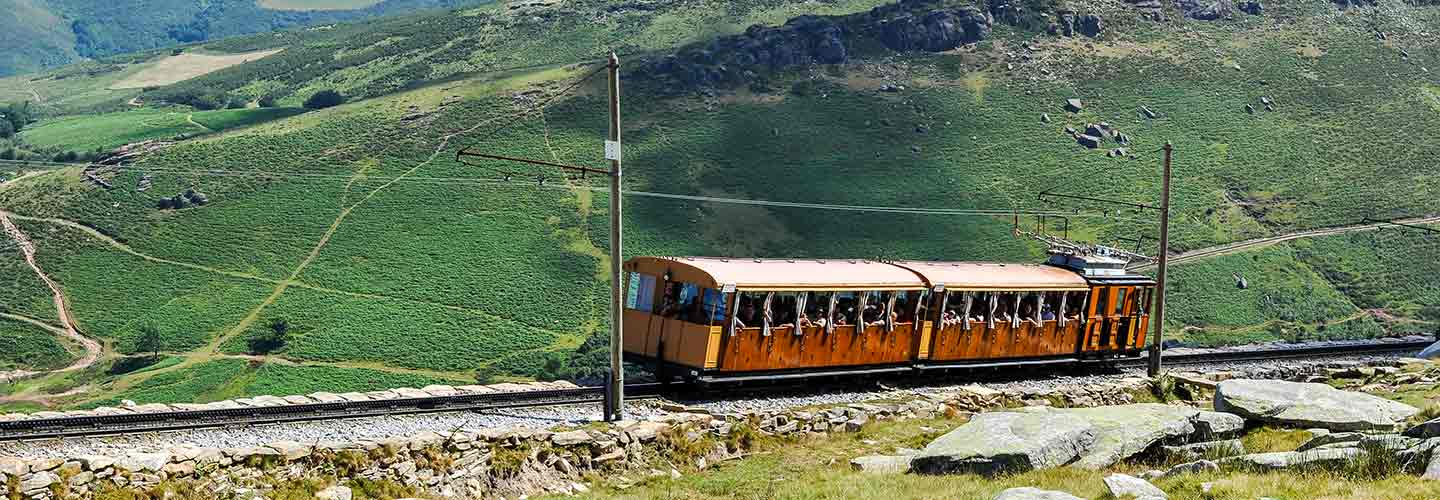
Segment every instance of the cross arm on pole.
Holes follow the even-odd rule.
[[[588,167],[568,165],[557,163],[531,159],[510,157],[476,152],[468,149],[458,151],[456,157],[458,162],[465,163],[461,158],[470,157],[530,164],[553,167],[571,171],[608,175],[612,174],[612,170]]]

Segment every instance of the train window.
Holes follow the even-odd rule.
[[[1040,320],[1045,322],[1058,320],[1059,316],[1058,311],[1061,311],[1061,303],[1064,296],[1064,292],[1052,292],[1044,292],[1040,314]]]
[[[774,294],[769,312],[772,327],[793,327],[796,321],[796,311],[798,304],[798,294],[791,292],[778,292]]]
[[[1128,288],[1116,288],[1116,297],[1114,309],[1112,315],[1117,316],[1123,314],[1128,291]]]
[[[1108,287],[1098,287],[1093,298],[1093,302],[1094,306],[1090,309],[1093,310],[1096,317],[1102,317],[1106,315],[1106,308],[1108,307],[1109,289]]]
[[[726,295],[717,289],[707,288],[703,290],[703,310],[706,315],[708,320],[702,322],[709,324],[714,324],[723,321],[726,313],[727,306]]]
[[[700,288],[698,285],[690,283],[682,283],[677,287],[679,288],[677,305],[678,311],[677,318],[683,321],[695,323],[705,323],[705,314],[701,303]]]
[[[860,301],[860,295],[852,292],[842,292],[837,294],[837,308],[835,316],[836,326],[854,325],[856,322],[858,310],[861,306]]]
[[[1137,316],[1144,315],[1148,306],[1147,304],[1150,296],[1150,287],[1145,287],[1143,288],[1137,288],[1134,297],[1133,314]]]
[[[627,308],[644,312],[651,312],[653,308],[653,302],[656,280],[656,276],[635,272],[631,272],[628,279],[627,302]]]
[[[743,292],[739,294],[738,302],[739,306],[734,319],[737,327],[742,328],[756,328],[763,326],[763,318],[760,311],[763,302],[765,298],[765,294],[754,292]]]

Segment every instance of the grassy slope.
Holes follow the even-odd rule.
[[[73,357],[60,342],[55,334],[30,324],[5,318],[0,318],[0,371],[20,369],[31,370],[48,370],[62,368],[72,361]]]
[[[651,98],[642,82],[626,87],[627,167],[630,189],[812,202],[1006,209],[1036,207],[1035,193],[1059,185],[1067,192],[1143,200],[1155,197],[1154,151],[1167,139],[1177,144],[1176,247],[1183,249],[1303,228],[1352,222],[1366,215],[1425,212],[1438,187],[1435,177],[1420,169],[1440,145],[1410,137],[1440,123],[1436,110],[1419,104],[1435,77],[1418,69],[1428,56],[1413,46],[1424,41],[1400,21],[1435,19],[1435,11],[1410,7],[1386,10],[1387,45],[1366,36],[1369,20],[1352,15],[1309,16],[1332,7],[1311,2],[1274,7],[1277,16],[1297,16],[1277,30],[1262,18],[1187,24],[1187,31],[1117,24],[1103,51],[1043,37],[1032,42],[1065,65],[1052,67],[1056,80],[1030,81],[1037,69],[1024,64],[1010,74],[1002,57],[1026,36],[1004,29],[972,53],[904,56],[779,76],[769,92],[724,92],[718,97]],[[498,135],[489,134],[513,109],[511,92],[577,74],[553,69],[492,83],[464,79],[266,124],[226,136],[190,142],[158,153],[116,180],[129,187],[146,167],[155,169],[157,186],[148,192],[88,190],[58,176],[34,184],[58,189],[0,191],[0,206],[21,213],[85,221],[148,255],[211,268],[200,271],[129,261],[100,245],[73,243],[41,255],[74,296],[78,316],[97,334],[126,341],[141,318],[167,323],[182,347],[224,337],[223,349],[238,350],[247,331],[278,317],[295,321],[299,337],[282,355],[315,361],[361,360],[399,366],[459,370],[491,362],[523,374],[540,359],[523,353],[572,347],[603,323],[604,290],[598,285],[607,204],[603,194],[427,179],[491,179],[494,171],[455,163],[457,147],[474,144],[504,154],[597,163],[605,108],[594,87]],[[1039,248],[1008,236],[1009,220],[805,211],[638,198],[627,201],[627,251],[632,254],[867,255],[913,258],[1035,260]],[[1300,249],[1279,248],[1179,268],[1195,286],[1176,285],[1175,315],[1223,340],[1258,338],[1271,321],[1294,321],[1302,329],[1355,317],[1354,298],[1338,293]],[[1107,120],[1134,136],[1137,159],[1112,159],[1078,147],[1059,132],[1066,123]],[[1076,232],[1108,241],[1154,228],[1128,221],[1076,218]],[[210,195],[212,205],[157,213],[153,199],[193,186]],[[1086,112],[1074,118],[1058,111],[1057,102],[1077,93],[1088,102]],[[1249,116],[1241,108],[1264,94],[1280,102],[1278,111]],[[1342,323],[1345,334],[1375,332],[1374,322],[1363,318]],[[901,95],[875,93],[878,83],[897,79],[912,89]],[[257,176],[176,174],[197,165]],[[802,95],[789,91],[792,80],[814,78],[820,83]],[[1243,270],[1253,289],[1236,293],[1229,273]],[[261,300],[292,274],[299,279],[270,303]],[[771,16],[769,7],[730,15],[737,20]],[[1165,114],[1156,121],[1136,116],[1141,103]],[[222,302],[183,299],[217,292],[233,294]],[[178,285],[184,313],[166,310]],[[414,108],[433,114],[420,120],[399,121]],[[1325,55],[1313,59],[1298,48],[1324,46]],[[698,8],[670,21],[706,19]],[[1368,147],[1383,147],[1387,156],[1361,154]],[[1056,123],[1039,123],[1041,111],[1056,117]],[[444,145],[441,136],[471,131]],[[1410,63],[1396,55],[1411,46]]]
[[[42,146],[54,146],[77,151],[108,150],[123,145],[150,139],[171,139],[177,136],[192,136],[252,125],[305,112],[304,108],[262,108],[190,112],[185,109],[143,109],[109,114],[73,116],[34,124],[21,133],[27,143]]]
[[[270,9],[253,0],[219,0],[204,2],[189,0],[150,0],[139,10],[132,4],[81,0],[7,0],[0,11],[8,14],[13,11],[16,15],[0,15],[0,31],[15,35],[0,37],[0,76],[68,63],[80,58],[96,58],[169,47],[190,42],[274,31],[282,29],[439,8],[450,8],[484,3],[489,0],[389,0],[358,2],[327,2],[322,10],[284,10]],[[288,2],[287,7],[298,7],[304,2]]]
[[[126,398],[141,404],[164,403],[206,402],[264,395],[284,395],[307,394],[321,391],[338,393],[343,392],[380,390],[397,387],[421,387],[433,384],[455,384],[455,380],[403,374],[396,374],[364,369],[346,369],[318,366],[300,366],[235,359],[221,359],[180,370],[161,374],[147,380],[126,393]],[[93,401],[92,406],[118,404],[117,400]]]

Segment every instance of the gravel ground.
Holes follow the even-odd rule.
[[[26,458],[73,457],[84,455],[124,456],[129,453],[162,451],[168,448],[184,446],[226,448],[256,447],[283,440],[310,443],[376,440],[413,435],[423,431],[447,432],[457,429],[475,429],[499,427],[523,427],[540,428],[597,421],[601,418],[601,409],[596,405],[519,409],[483,414],[469,412],[377,417],[166,432],[90,438],[74,438],[0,443],[0,455]],[[642,418],[661,413],[656,403],[627,404],[627,417]]]
[[[89,454],[116,456],[181,446],[210,447],[252,447],[283,440],[302,442],[377,440],[429,431],[515,426],[537,428],[599,421],[600,409],[594,406],[570,406],[510,410],[494,413],[450,413],[380,417],[194,430],[95,438],[76,438],[0,444],[0,456],[35,457],[71,457]],[[1043,391],[1067,386],[1104,384],[1128,377],[1144,377],[1144,369],[1130,369],[1104,373],[1065,372],[1018,369],[981,376],[931,378],[920,382],[905,379],[857,384],[824,384],[817,391],[816,384],[797,389],[765,389],[702,400],[679,399],[681,403],[719,413],[855,403],[920,395],[943,395],[965,385],[980,384],[993,389],[1008,391]],[[1182,370],[1199,372],[1230,371],[1240,375],[1275,366],[1299,366],[1334,363],[1338,361],[1369,362],[1396,356],[1369,355],[1311,360],[1257,361],[1184,366]],[[642,401],[627,405],[627,418],[644,418],[662,413],[656,401]],[[1335,345],[1331,343],[1313,343],[1300,345]],[[1294,343],[1280,347],[1298,347]]]

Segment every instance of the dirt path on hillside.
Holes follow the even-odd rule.
[[[1376,230],[1391,224],[1387,223],[1364,224],[1315,229],[1230,243],[1184,252],[1170,257],[1169,264],[1179,264],[1232,254],[1239,252],[1264,248],[1294,240]],[[1407,224],[1427,224],[1440,223],[1440,215],[1397,220],[1396,222]],[[1148,263],[1129,267],[1133,271],[1146,271],[1155,269],[1158,264]]]
[[[193,113],[186,114],[186,121],[190,124],[200,128],[208,132],[214,132],[216,131],[200,123],[193,120]]]
[[[35,246],[21,230],[11,221],[6,212],[0,211],[0,224],[9,237],[18,244],[26,262],[52,292],[57,314],[63,327],[64,336],[73,340],[83,347],[85,353],[71,365],[61,369],[42,373],[56,373],[80,370],[92,366],[98,359],[103,349],[100,343],[81,334],[74,321],[62,288],[44,272],[35,259]]]

